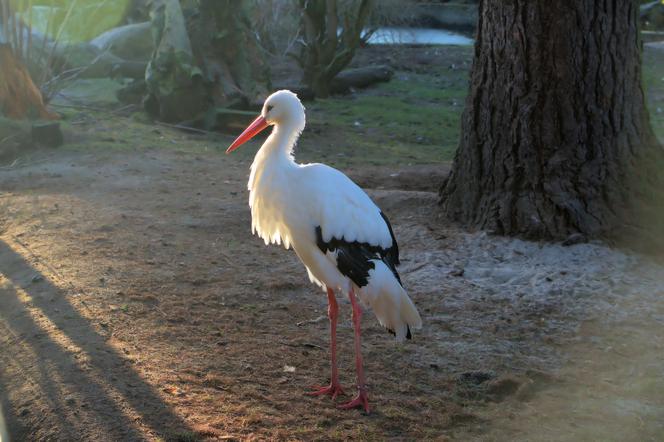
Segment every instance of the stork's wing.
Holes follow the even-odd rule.
[[[311,220],[321,227],[322,239],[328,243],[333,237],[348,242],[355,242],[366,243],[374,247],[379,247],[387,251],[396,244],[391,228],[380,210],[364,191],[346,176],[337,170],[322,164],[312,164],[303,166],[302,175],[303,181],[300,185],[309,187],[308,196],[314,200],[305,202],[310,209]]]
[[[365,286],[367,271],[375,266],[370,260],[379,259],[386,263],[400,282],[396,267],[399,263],[399,255],[398,246],[391,226],[387,218],[364,191],[343,174],[335,169],[319,164],[304,166],[308,180],[314,187],[312,194],[317,195],[317,201],[310,206],[316,208],[316,213],[312,214],[318,247],[324,252],[336,252],[338,269],[359,286]]]

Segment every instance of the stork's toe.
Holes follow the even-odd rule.
[[[345,394],[344,393],[343,389],[340,384],[336,383],[332,383],[327,386],[313,386],[313,391],[305,393],[310,396],[315,396],[328,395],[332,396],[333,401],[337,396]]]
[[[338,408],[341,409],[364,408],[366,413],[370,413],[370,408],[368,402],[368,396],[366,390],[360,389],[356,397],[350,401],[346,403],[338,405]]]

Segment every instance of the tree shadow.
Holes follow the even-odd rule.
[[[191,431],[185,423],[119,352],[107,343],[107,338],[93,327],[66,298],[66,293],[54,285],[9,245],[0,239],[0,274],[10,282],[0,287],[0,344],[3,348],[0,358],[0,403],[5,411],[10,434],[15,440],[49,438],[76,440],[86,439],[143,440],[149,437],[146,432],[153,436],[163,436],[172,432]],[[35,430],[25,423],[38,421],[48,429]],[[51,431],[43,434],[26,434],[30,431]]]

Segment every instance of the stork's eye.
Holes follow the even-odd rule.
[[[271,105],[268,105],[267,107],[267,111],[270,112],[273,108],[275,106]]]

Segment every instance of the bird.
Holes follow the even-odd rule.
[[[361,329],[362,304],[371,308],[380,323],[400,341],[412,338],[411,329],[421,329],[422,320],[415,305],[406,292],[396,268],[399,263],[399,248],[391,225],[387,217],[362,189],[344,174],[336,169],[320,163],[298,164],[294,157],[294,148],[305,127],[305,109],[296,94],[288,90],[280,90],[270,95],[265,101],[260,114],[229,146],[226,153],[231,153],[266,128],[273,126],[272,131],[256,154],[250,169],[248,185],[253,234],[257,234],[267,244],[281,245],[294,251],[306,268],[310,280],[327,292],[330,327],[330,347],[331,373],[329,385],[316,387],[309,394],[315,396],[330,395],[333,400],[344,393],[338,377],[336,346],[336,331],[338,312],[336,293],[347,294],[352,308],[357,394],[348,402],[338,405],[342,409],[363,408],[366,413],[370,412],[367,388],[361,352]]]

